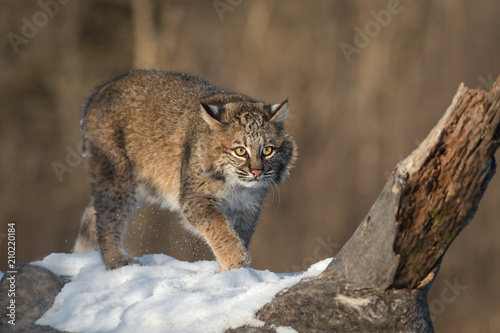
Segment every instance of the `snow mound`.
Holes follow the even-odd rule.
[[[94,251],[86,254],[51,254],[42,260],[32,263],[46,268],[59,275],[73,275],[71,282],[67,283],[55,300],[53,306],[36,323],[42,325],[49,325],[63,331],[80,332],[218,332],[248,324],[260,326],[260,322],[254,317],[255,312],[272,299],[276,293],[299,282],[304,277],[316,276],[324,270],[332,259],[327,259],[312,265],[307,272],[287,274],[281,274],[247,268],[218,273],[218,264],[214,261],[184,262],[162,254],[147,255],[139,259],[145,266],[129,266],[111,271],[106,270],[98,253]],[[282,332],[288,331],[284,327]]]

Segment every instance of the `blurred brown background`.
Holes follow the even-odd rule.
[[[470,87],[489,88],[500,72],[500,2],[483,0],[399,1],[288,1],[284,0],[128,1],[9,1],[0,2],[0,126],[0,270],[6,271],[7,222],[16,221],[17,263],[41,259],[52,252],[69,252],[73,244],[81,214],[89,199],[85,161],[78,155],[81,150],[79,127],[80,107],[87,93],[97,84],[134,68],[152,68],[196,74],[225,89],[237,91],[276,104],[288,96],[292,114],[287,125],[300,146],[299,160],[288,182],[269,195],[262,218],[251,246],[252,267],[280,272],[298,271],[321,259],[333,256],[348,239],[371,206],[396,163],[411,152],[427,134],[447,108],[461,81]],[[497,174],[492,181],[473,221],[450,247],[429,298],[430,308],[437,332],[500,332],[500,222],[500,178]],[[201,241],[194,240],[178,226],[179,217],[165,212],[154,206],[145,206],[134,216],[125,244],[131,254],[165,253],[183,260],[212,259]]]

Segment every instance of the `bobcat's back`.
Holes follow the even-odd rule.
[[[147,198],[166,205],[173,209],[179,209],[178,198],[179,197],[181,166],[187,143],[193,143],[206,134],[206,125],[200,116],[199,109],[200,100],[214,104],[222,105],[230,101],[251,101],[247,96],[225,93],[197,77],[185,74],[153,71],[133,71],[106,83],[96,89],[91,95],[83,108],[82,119],[82,131],[84,138],[84,146],[94,158],[107,154],[119,159],[127,159],[131,163],[138,178],[143,181],[138,185]]]

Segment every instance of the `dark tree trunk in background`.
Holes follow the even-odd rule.
[[[427,294],[438,271],[442,257],[451,243],[462,229],[471,221],[496,167],[494,155],[500,141],[500,76],[489,92],[468,89],[461,85],[450,107],[429,135],[411,155],[397,165],[378,198],[358,229],[322,274],[314,278],[305,279],[296,285],[281,292],[258,312],[258,318],[267,324],[261,328],[240,328],[228,331],[240,332],[274,331],[273,327],[288,326],[302,332],[434,332],[427,304]]]
[[[154,14],[155,10],[153,2],[150,0],[143,1],[139,0],[130,0],[132,12],[132,18],[134,37],[133,57],[134,56],[133,68],[141,68],[154,69],[159,66],[158,57],[158,39],[155,24]]]

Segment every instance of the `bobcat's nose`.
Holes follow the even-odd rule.
[[[261,175],[262,171],[263,170],[257,169],[253,170],[250,172],[255,176],[253,177],[257,178]]]

